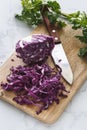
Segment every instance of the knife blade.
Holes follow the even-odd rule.
[[[55,64],[59,66],[60,66],[61,70],[62,68],[62,73],[61,73],[64,79],[70,84],[72,84],[73,80],[73,74],[69,63],[63,48],[61,43],[57,45],[56,44],[52,52],[52,57],[54,61]]]
[[[70,84],[72,84],[73,80],[73,75],[71,67],[69,63],[66,55],[61,42],[59,37],[57,33],[56,27],[54,25],[50,24],[50,22],[47,16],[46,17],[44,12],[49,10],[46,10],[46,7],[44,11],[43,9],[42,12],[43,21],[50,35],[54,37],[55,46],[54,47],[52,51],[52,55],[51,55],[53,60],[55,64],[56,65],[57,65],[62,69],[62,73],[61,73],[64,79]]]

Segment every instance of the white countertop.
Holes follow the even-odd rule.
[[[65,110],[62,115],[54,124],[50,125],[45,124],[39,121],[10,105],[0,100],[0,130],[87,130],[87,81],[85,81],[85,82],[81,87],[81,88],[71,101],[68,106]],[[21,10],[20,0],[0,0],[0,65],[6,60],[13,51],[15,48],[15,43],[21,38],[29,35],[29,34],[32,30],[33,29],[29,27],[23,23],[19,21],[14,18],[14,15]],[[80,10],[87,11],[87,0],[75,0],[77,1],[71,0],[59,0],[60,5],[61,3],[62,9],[62,10],[68,13],[75,12],[73,11]]]

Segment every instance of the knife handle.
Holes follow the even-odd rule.
[[[56,26],[51,24],[50,21],[47,16],[46,17],[44,12],[49,11],[45,9],[41,12],[42,14],[43,20],[46,27],[50,35],[53,36],[55,44],[60,44],[61,42],[56,30]]]

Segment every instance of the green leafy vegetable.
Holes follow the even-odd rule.
[[[25,22],[26,23],[30,25],[37,25],[41,23],[42,23],[41,12],[40,14],[40,9],[42,5],[42,0],[22,0],[21,2],[23,10],[22,11],[20,15],[17,14],[15,17],[20,20]]]
[[[55,23],[61,28],[65,26],[66,25],[64,21],[63,23],[62,21],[57,18],[59,18],[61,14],[60,7],[59,3],[57,1],[53,1],[49,0],[48,1],[44,0],[22,0],[21,2],[22,6],[22,10],[21,14],[17,14],[15,17],[20,20],[25,22],[26,23],[30,25],[37,25],[43,23],[43,19],[41,13],[41,11],[44,6],[44,5],[48,7],[49,11],[48,10],[46,15],[49,17],[51,23],[55,24]]]
[[[77,54],[81,57],[87,56],[87,47],[83,47],[85,48],[80,48],[79,54]]]
[[[68,21],[72,24],[72,28],[74,29],[83,28],[81,29],[87,28],[87,14],[85,12],[81,13],[82,12],[78,11],[77,12],[70,14],[67,15],[62,13],[62,14],[66,19]]]
[[[73,13],[68,15],[62,14],[66,19],[68,21],[72,24],[72,28],[76,30],[77,29],[81,28],[82,30],[82,36],[76,36],[76,38],[77,38],[83,43],[87,44],[87,14],[85,12],[81,13],[80,11],[75,12],[77,13]],[[82,57],[86,56],[87,54],[87,47],[83,47],[85,48],[81,48],[79,51],[79,56]]]
[[[79,38],[80,41],[85,43],[86,45],[87,43],[87,28],[86,28],[82,30],[82,34],[84,35],[80,36],[75,36],[78,38]]]

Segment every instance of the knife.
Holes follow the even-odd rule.
[[[72,70],[67,58],[63,48],[62,44],[58,35],[57,32],[55,25],[50,24],[50,22],[47,16],[45,16],[45,12],[49,10],[45,8],[40,12],[42,13],[43,21],[50,35],[54,37],[55,46],[54,47],[52,51],[52,54],[51,55],[53,60],[56,66],[57,64],[62,70],[61,75],[62,73],[63,78],[71,85],[73,81],[73,75]]]

